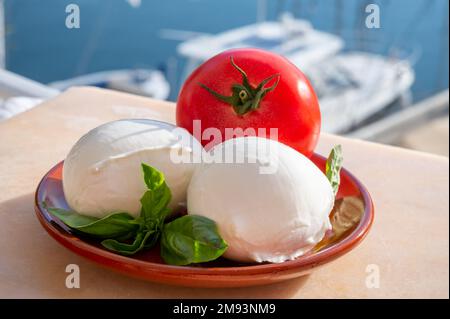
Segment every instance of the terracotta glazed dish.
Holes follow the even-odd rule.
[[[160,256],[158,245],[147,251],[141,252],[131,257],[122,256],[105,250],[98,242],[75,234],[57,218],[51,215],[45,208],[44,202],[49,206],[68,209],[62,186],[62,173],[63,161],[51,169],[42,179],[37,189],[35,197],[35,211],[41,224],[51,236],[67,248],[80,255],[110,269],[145,280],[175,285],[198,287],[238,287],[268,284],[290,279],[310,273],[316,268],[332,261],[348,252],[359,244],[367,234],[372,224],[374,216],[374,210],[372,201],[368,192],[358,179],[345,169],[341,170],[341,182],[334,209],[330,216],[333,228],[325,237],[312,251],[294,260],[276,264],[269,263],[257,264],[244,264],[231,261],[221,257],[215,261],[193,266],[173,266],[165,264]],[[323,171],[326,159],[316,154],[311,159]]]

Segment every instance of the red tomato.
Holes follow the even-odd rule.
[[[176,118],[177,125],[186,129],[198,139],[194,131],[194,120],[201,120],[201,131],[210,128],[216,128],[221,132],[222,140],[211,141],[211,138],[203,138],[199,141],[204,145],[212,146],[226,139],[226,128],[250,128],[266,130],[266,137],[270,137],[270,128],[278,128],[277,140],[291,147],[309,157],[312,153],[317,143],[320,131],[321,121],[320,109],[316,95],[305,75],[295,66],[283,57],[267,51],[256,49],[236,49],[226,51],[213,57],[204,63],[193,72],[184,83],[177,101]]]

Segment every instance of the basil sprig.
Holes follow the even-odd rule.
[[[215,222],[203,216],[190,215],[186,215],[171,222],[165,225],[163,229],[161,241],[161,255],[166,262],[175,265],[184,265],[209,261],[214,260],[221,256],[227,248],[227,244],[219,235]]]
[[[184,216],[164,225],[166,217],[171,213],[168,205],[171,199],[171,192],[165,181],[164,175],[156,169],[143,163],[142,168],[144,180],[147,189],[140,200],[142,206],[139,217],[135,218],[128,213],[124,212],[113,213],[101,218],[92,217],[80,214],[74,211],[55,208],[48,208],[49,213],[59,218],[62,222],[75,231],[93,237],[103,239],[101,243],[108,250],[127,256],[135,254],[144,249],[148,249],[154,246],[161,236],[161,254],[166,263],[176,265],[184,265],[211,261],[221,256],[227,248],[227,244],[219,235],[215,222],[205,217],[190,215]]]
[[[341,145],[336,145],[331,151],[327,159],[326,164],[326,169],[325,173],[333,189],[335,196],[337,193],[339,188],[340,182],[340,171],[342,167],[343,160],[342,149]]]

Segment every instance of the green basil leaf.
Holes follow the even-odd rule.
[[[57,208],[48,207],[47,209],[49,213],[58,218],[62,221],[68,226],[72,228],[75,228],[81,225],[86,225],[92,223],[93,223],[99,220],[99,218],[90,216],[82,215],[70,210],[68,210]]]
[[[141,213],[141,217],[147,222],[164,219],[170,212],[167,207],[171,199],[171,192],[165,181],[164,175],[156,169],[146,164],[142,163],[142,168],[144,176],[144,180],[148,188],[140,200],[142,206]]]
[[[140,226],[132,221],[135,219],[127,213],[120,212],[111,214],[101,219],[76,213],[77,212],[55,208],[48,208],[49,213],[50,213],[58,218],[65,224],[71,228],[83,233],[100,238],[115,238],[127,235],[131,232],[136,231]]]
[[[114,239],[107,239],[102,241],[101,244],[106,248],[111,251],[124,255],[133,255],[140,251],[144,248],[147,241],[152,234],[155,234],[155,231],[147,231],[146,233],[140,232],[136,235],[134,242],[131,244],[122,243]]]
[[[203,216],[191,215],[186,215],[171,222],[165,225],[162,230],[161,241],[161,255],[166,263],[174,265],[185,265],[193,263],[199,263],[214,260],[221,256],[228,247],[226,243],[221,237],[218,232],[217,227],[215,222]]]
[[[122,242],[130,239],[136,236],[136,230],[134,230],[124,235],[119,236],[114,238],[115,239],[118,241]]]
[[[157,220],[165,218],[170,212],[170,211],[167,207],[171,199],[171,194],[169,188],[165,188],[155,192],[149,190],[144,193],[140,200],[142,206],[141,215],[146,221]]]
[[[144,181],[148,188],[150,190],[154,191],[161,187],[165,182],[165,179],[163,174],[158,170],[142,162],[141,166],[143,171],[144,177]]]
[[[342,149],[341,145],[337,145],[332,149],[328,158],[326,162],[326,176],[330,182],[333,189],[335,196],[337,193],[339,188],[340,182],[340,171],[342,167],[343,160]]]

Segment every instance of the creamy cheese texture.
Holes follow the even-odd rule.
[[[98,217],[103,217],[113,212],[124,211],[136,216],[140,214],[140,199],[146,190],[141,167],[141,163],[145,163],[161,171],[165,176],[166,182],[172,193],[172,199],[169,205],[172,210],[177,210],[186,205],[186,193],[195,165],[187,158],[184,164],[180,158],[190,156],[195,147],[201,148],[200,144],[185,130],[167,123],[151,120],[131,119],[111,122],[100,126],[92,130],[82,137],[73,147],[65,160],[63,168],[63,187],[66,200],[71,208],[81,214]],[[170,154],[174,151],[179,152],[179,157],[175,162]],[[176,127],[177,134],[173,133]]]
[[[223,154],[222,158],[234,158],[236,163],[204,163],[195,170],[188,189],[188,213],[205,216],[216,222],[220,233],[229,246],[224,256],[231,259],[244,262],[269,262],[278,263],[295,258],[304,254],[320,241],[331,227],[329,220],[329,215],[334,204],[334,194],[330,184],[325,175],[307,158],[293,149],[276,141],[255,137],[243,137],[228,140],[214,147],[211,151],[216,154]],[[236,159],[244,159],[244,163],[239,163]],[[270,163],[273,169],[266,169]],[[234,156],[230,156],[230,152],[234,152]]]

